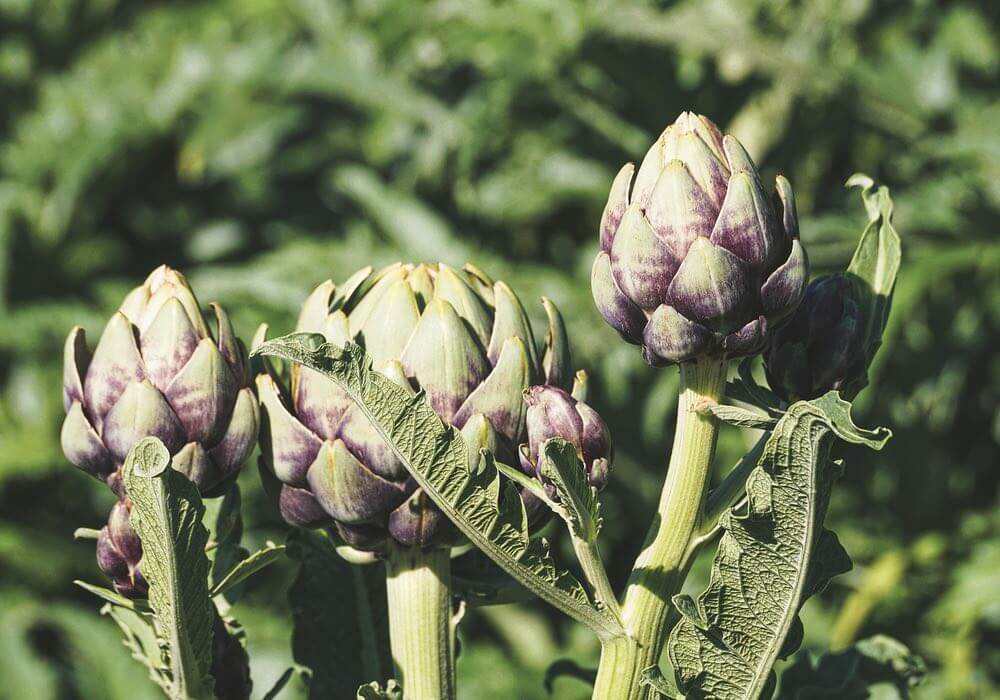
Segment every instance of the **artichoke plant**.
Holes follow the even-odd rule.
[[[352,340],[363,345],[375,368],[412,393],[420,389],[442,420],[460,429],[471,450],[488,449],[510,464],[525,434],[526,405],[521,394],[535,383],[563,384],[569,376],[568,350],[558,310],[546,301],[551,333],[541,357],[522,304],[507,284],[493,281],[471,265],[459,270],[444,264],[424,265],[396,264],[375,273],[364,269],[339,288],[328,280],[315,289],[303,307],[295,330],[322,334],[329,343],[342,344]],[[334,525],[345,542],[358,550],[379,551],[389,539],[406,546],[450,546],[458,536],[446,517],[433,505],[358,408],[340,388],[314,371],[294,364],[287,386],[273,369],[257,378],[264,420],[261,438],[265,476],[286,522],[307,526]],[[259,341],[267,334],[264,327],[258,334]]]
[[[99,568],[111,580],[116,591],[127,597],[145,597],[148,592],[148,585],[140,570],[140,561],[142,557],[142,547],[138,535],[129,522],[130,510],[126,497],[113,505],[107,524],[101,529],[97,539],[96,551]]]
[[[788,402],[813,399],[831,390],[838,390],[849,401],[867,384],[866,331],[864,305],[865,290],[847,275],[839,273],[816,278],[807,287],[803,301],[786,325],[777,331],[764,357],[766,374],[772,390]]]
[[[548,439],[561,438],[574,446],[580,461],[587,473],[590,484],[599,490],[606,486],[613,459],[613,453],[609,431],[606,424],[599,414],[590,406],[559,387],[549,386],[533,386],[525,394],[525,400],[528,405],[526,420],[527,442],[520,449],[520,463],[523,470],[530,475],[538,477],[537,469],[540,447]]]
[[[681,363],[710,355],[733,357],[758,353],[765,345],[768,331],[790,314],[800,301],[807,278],[807,257],[800,242],[792,190],[786,178],[777,176],[775,202],[769,201],[753,161],[735,138],[723,135],[707,117],[685,112],[669,125],[647,153],[633,180],[634,165],[625,164],[614,180],[600,226],[600,250],[592,269],[592,295],[601,314],[627,341],[640,345],[649,364]]]
[[[221,306],[213,305],[218,335],[214,340],[194,294],[181,273],[162,265],[151,273],[144,283],[132,291],[109,321],[91,357],[82,327],[73,328],[65,344],[63,401],[67,414],[61,433],[62,450],[73,464],[107,483],[121,496],[120,469],[131,447],[142,438],[153,435],[163,441],[173,456],[173,466],[197,484],[205,496],[218,495],[235,477],[256,443],[259,411],[250,384],[245,351]]]

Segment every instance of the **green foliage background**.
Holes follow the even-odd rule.
[[[61,347],[70,325],[82,322],[94,340],[123,294],[162,261],[188,272],[201,301],[222,301],[246,339],[261,319],[285,333],[308,290],[327,277],[339,280],[361,265],[407,259],[473,260],[531,301],[543,293],[556,299],[567,317],[578,363],[592,373],[596,406],[609,418],[618,448],[617,470],[605,495],[603,545],[616,586],[623,582],[654,507],[670,435],[677,373],[650,369],[601,322],[589,299],[589,271],[606,190],[620,163],[639,159],[660,130],[684,108],[706,113],[742,140],[769,179],[783,171],[794,185],[806,243],[817,272],[844,267],[864,222],[859,197],[841,185],[856,170],[892,187],[905,248],[895,307],[873,382],[855,409],[860,425],[891,424],[897,436],[882,453],[851,451],[828,518],[857,564],[805,609],[806,647],[819,650],[880,631],[899,638],[925,657],[931,671],[917,698],[1000,698],[1000,516],[998,490],[1000,406],[1000,131],[998,3],[838,0],[689,0],[667,4],[606,1],[217,0],[162,3],[67,0],[1,0],[0,10],[0,569],[0,698],[137,698],[158,696],[92,598],[69,583],[74,577],[99,581],[91,543],[72,541],[75,526],[100,526],[112,499],[106,488],[69,466],[59,451]],[[459,678],[464,698],[542,698],[545,666],[562,656],[593,665],[597,643],[540,604],[471,612],[463,624]],[[254,581],[238,613],[248,632],[257,694],[263,693],[290,662],[290,616],[283,603],[295,566],[287,560]],[[250,545],[283,537],[284,527],[264,499],[252,467],[241,478]],[[726,428],[719,454],[720,469],[737,458],[753,437]],[[585,685],[568,677],[555,682],[557,698],[586,697]],[[692,590],[703,588],[706,561],[692,575]]]

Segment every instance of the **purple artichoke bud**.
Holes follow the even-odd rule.
[[[867,361],[865,343],[865,317],[866,291],[844,274],[834,274],[817,278],[810,283],[801,304],[788,322],[774,334],[771,344],[764,356],[766,372],[770,386],[777,395],[790,402],[813,399],[831,390],[837,390],[849,401],[867,384]]]
[[[667,127],[645,157],[632,183],[634,166],[627,163],[615,178],[601,224],[599,253],[592,269],[592,294],[604,319],[628,341],[642,346],[644,358],[652,365],[684,362],[711,355],[735,357],[757,353],[765,346],[767,333],[794,310],[800,300],[808,277],[806,254],[798,238],[798,225],[790,183],[779,175],[773,204],[767,197],[755,165],[735,137],[723,136],[708,118],[686,112]]]
[[[132,598],[145,597],[148,591],[148,586],[139,569],[142,552],[141,543],[137,534],[130,524],[130,504],[126,497],[115,504],[111,511],[108,522],[100,531],[97,541],[96,552],[98,565],[102,572],[110,578],[116,591],[122,595]]]
[[[215,339],[185,278],[178,272],[162,265],[126,297],[118,312],[110,319],[91,357],[82,328],[73,328],[66,342],[64,360],[64,404],[67,414],[61,433],[63,452],[74,465],[105,481],[121,496],[120,468],[132,446],[143,437],[154,436],[163,441],[173,455],[173,467],[195,482],[206,496],[217,495],[233,480],[255,445],[258,423],[258,406],[249,384],[245,352],[221,306],[213,305],[217,331]]]
[[[494,282],[470,265],[460,271],[445,265],[395,265],[372,274],[368,269],[354,276],[338,290],[329,280],[316,288],[302,308],[296,330],[322,334],[329,343],[342,344],[350,340],[362,344],[376,369],[410,392],[425,391],[429,403],[443,420],[460,429],[475,459],[480,448],[491,449],[502,459],[512,460],[525,436],[526,407],[521,394],[532,384],[563,379],[568,355],[562,323],[555,308],[546,301],[551,330],[542,361],[526,313],[513,291],[504,282]],[[351,547],[375,552],[389,539],[411,546],[450,546],[458,537],[453,527],[412,480],[403,465],[350,398],[331,381],[308,369],[294,364],[286,384],[272,371],[256,379],[263,413],[261,444],[265,463],[280,485],[270,489],[285,519],[294,525],[333,526]]]
[[[560,388],[549,386],[533,386],[524,394],[528,407],[526,424],[528,441],[520,450],[520,460],[522,468],[526,473],[538,477],[537,467],[541,445],[547,440],[554,438],[566,440],[576,448],[577,455],[587,472],[590,484],[600,490],[606,486],[613,458],[613,450],[608,429],[604,421],[594,409]]]

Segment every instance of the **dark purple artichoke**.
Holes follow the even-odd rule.
[[[516,458],[516,446],[524,440],[526,407],[521,394],[533,384],[567,378],[568,353],[557,313],[550,304],[550,342],[544,358],[540,358],[528,319],[518,298],[506,284],[492,281],[473,267],[457,270],[445,265],[395,265],[373,274],[363,270],[338,290],[329,280],[317,288],[304,305],[295,330],[319,333],[336,345],[353,340],[363,345],[375,368],[412,393],[421,388],[440,417],[460,430],[472,450],[489,449],[506,462]],[[285,521],[302,526],[335,525],[342,538],[354,548],[376,552],[389,537],[406,546],[448,546],[458,538],[453,526],[416,485],[400,462],[357,407],[333,382],[310,370],[294,364],[287,386],[272,371],[257,378],[264,419],[261,440],[265,474]]]
[[[642,346],[644,358],[652,365],[686,362],[708,355],[735,356],[755,354],[765,346],[768,330],[790,314],[800,301],[807,278],[807,256],[798,239],[798,226],[790,183],[780,175],[776,181],[777,195],[773,204],[767,197],[754,163],[736,139],[723,135],[706,117],[684,112],[662,134],[645,157],[632,183],[634,165],[626,164],[615,178],[602,220],[600,235],[601,248],[592,270],[592,295],[602,316],[628,341]]]
[[[258,407],[249,382],[245,350],[221,307],[213,305],[217,326],[217,339],[213,339],[198,304],[183,275],[163,265],[131,292],[107,325],[91,358],[82,328],[74,327],[66,341],[64,369],[64,403],[67,414],[61,433],[62,450],[72,463],[107,483],[121,496],[120,469],[132,445],[148,435],[161,439],[172,455],[172,465],[198,485],[204,495],[217,495],[233,480],[255,445],[258,425]]]
[[[528,405],[526,424],[528,441],[520,449],[520,462],[523,470],[531,475],[538,477],[537,468],[541,445],[547,440],[555,438],[566,440],[576,448],[577,456],[587,473],[590,484],[600,490],[606,486],[613,459],[613,452],[609,431],[604,421],[594,409],[562,389],[551,386],[534,386],[525,393],[525,400]]]
[[[771,344],[764,356],[766,374],[772,390],[782,398],[790,402],[816,398],[831,390],[837,390],[849,401],[867,384],[867,368],[865,314],[865,290],[843,273],[816,278],[810,283],[801,304],[788,322],[774,334]]]

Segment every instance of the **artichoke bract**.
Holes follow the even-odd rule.
[[[171,453],[173,467],[197,484],[204,496],[218,495],[235,477],[255,445],[259,421],[257,402],[250,386],[246,353],[222,307],[212,304],[218,331],[214,340],[197,301],[183,275],[163,265],[128,295],[107,325],[91,357],[82,327],[74,327],[65,344],[63,397],[67,415],[61,431],[61,446],[67,458],[79,468],[108,483],[121,496],[120,469],[133,444],[150,435],[161,439]]]
[[[592,268],[592,294],[601,314],[627,341],[641,345],[645,359],[652,365],[686,362],[710,355],[735,357],[757,353],[765,346],[768,331],[794,311],[801,298],[807,279],[807,258],[798,236],[798,224],[791,187],[785,177],[777,176],[775,202],[768,199],[753,161],[735,138],[723,135],[708,118],[685,112],[667,127],[645,157],[633,181],[634,165],[625,164],[614,180],[600,226],[600,251]]]
[[[526,405],[521,394],[535,383],[563,383],[569,376],[569,357],[563,324],[554,305],[543,299],[551,322],[546,351],[539,353],[523,306],[510,287],[469,266],[459,270],[443,264],[396,264],[375,273],[366,268],[338,288],[328,280],[315,289],[303,307],[295,330],[322,334],[328,342],[340,345],[352,340],[363,346],[376,369],[410,392],[422,391],[441,419],[460,430],[470,450],[489,449],[503,460],[512,460],[525,436]],[[404,466],[351,399],[333,382],[313,371],[293,364],[287,385],[271,367],[256,380],[264,418],[261,436],[265,483],[272,479],[271,490],[285,521],[298,526],[335,526],[345,543],[357,549],[378,552],[389,539],[406,546],[450,546],[458,536],[452,525],[410,477]],[[267,328],[262,328],[254,345],[265,337]]]
[[[537,469],[541,445],[548,439],[561,438],[574,446],[579,460],[586,471],[591,485],[599,490],[606,486],[613,459],[613,453],[609,431],[606,424],[599,414],[590,406],[559,387],[549,386],[533,386],[526,392],[525,398],[528,408],[526,421],[527,431],[527,441],[520,449],[520,461],[522,469],[531,476],[539,477]]]
[[[867,384],[867,370],[865,314],[866,292],[861,284],[840,273],[816,278],[807,287],[803,301],[789,321],[774,334],[771,344],[764,356],[766,376],[773,391],[786,401],[807,400],[816,398],[831,390],[837,390],[849,401]]]

